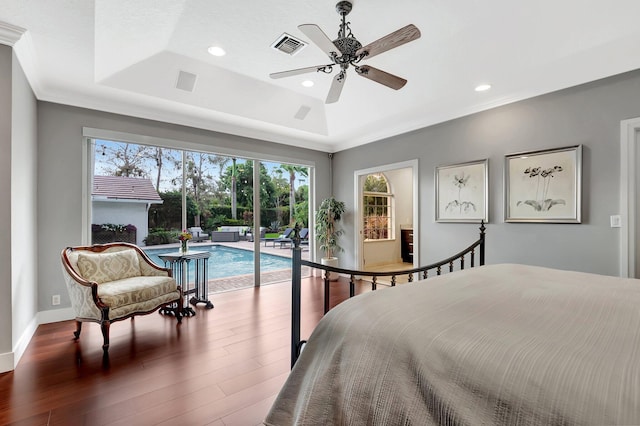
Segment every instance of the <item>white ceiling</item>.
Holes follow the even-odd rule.
[[[631,70],[640,68],[640,0],[353,0],[353,12],[347,17],[354,34],[363,46],[412,22],[421,30],[422,38],[362,62],[409,80],[406,86],[398,92],[359,76],[351,68],[340,100],[334,104],[323,103],[333,76],[317,73],[272,80],[269,73],[329,63],[325,54],[312,43],[293,57],[269,47],[284,32],[309,42],[296,26],[306,23],[317,23],[331,39],[336,39],[340,18],[335,9],[336,0],[91,0],[0,0],[0,43],[11,44],[11,32],[27,30],[14,46],[38,99],[142,117],[333,152],[352,147],[500,105]],[[180,70],[198,75],[193,93],[175,88]],[[214,58],[206,52],[210,45],[221,45],[228,55]],[[492,90],[480,93],[473,91],[478,83],[491,83]],[[311,108],[304,121],[294,117],[301,107]],[[315,80],[314,88],[301,87],[302,80]]]

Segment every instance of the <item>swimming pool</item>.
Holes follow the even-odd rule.
[[[208,245],[189,249],[195,251],[209,251],[211,255],[208,260],[208,278],[213,279],[254,273],[253,251],[217,245]],[[260,255],[260,268],[261,272],[278,270],[291,268],[291,260],[288,258],[262,253]],[[179,248],[172,248],[154,249],[143,249],[154,262],[164,267],[164,262],[159,257],[159,255],[169,253],[175,253]],[[190,268],[190,274],[194,272]]]

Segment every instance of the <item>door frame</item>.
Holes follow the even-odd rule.
[[[419,236],[419,176],[418,159],[414,159],[406,161],[378,166],[354,171],[354,188],[355,224],[356,228],[354,234],[354,253],[356,269],[360,271],[363,267],[363,252],[364,236],[362,232],[363,226],[363,218],[361,213],[363,208],[363,192],[360,178],[369,174],[376,173],[383,173],[389,171],[408,168],[412,168],[412,182],[413,186],[412,190],[413,206],[412,218],[413,222],[413,232],[415,236]],[[413,255],[413,263],[414,267],[419,266],[420,238],[414,238]]]
[[[635,221],[636,213],[636,181],[638,174],[637,154],[640,150],[640,117],[620,121],[620,153],[621,157],[620,170],[620,201],[621,223],[619,260],[621,277],[635,277],[636,265],[636,225]]]

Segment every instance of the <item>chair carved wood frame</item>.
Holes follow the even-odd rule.
[[[106,354],[109,347],[109,331],[111,323],[136,316],[149,314],[161,309],[163,313],[174,315],[180,325],[182,318],[182,289],[172,277],[171,269],[161,267],[153,262],[138,246],[129,243],[118,242],[89,246],[68,247],[62,250],[61,256],[63,273],[76,318],[75,340],[79,339],[83,322],[96,322],[100,324],[103,337],[103,349]],[[107,283],[99,283],[83,277],[78,266],[78,260],[82,253],[106,254],[120,252],[126,250],[134,250],[138,260],[140,269],[140,277],[129,277],[121,281],[129,285],[129,293],[135,293],[135,289],[142,290],[133,295],[135,303],[118,304],[123,298],[113,292],[113,284],[118,281]],[[111,287],[111,294],[104,294],[107,287]]]

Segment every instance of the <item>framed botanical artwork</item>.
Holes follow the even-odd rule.
[[[581,223],[581,181],[582,145],[568,147],[513,154],[505,156],[505,222]]]
[[[488,222],[488,159],[459,164],[440,166],[436,167],[435,180],[435,188],[436,222]]]

